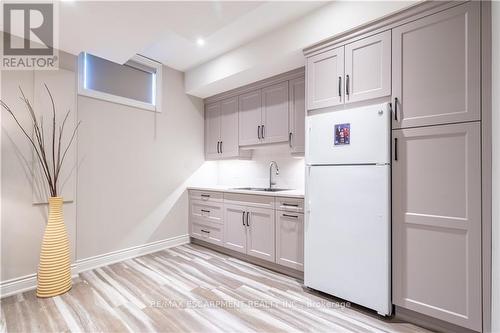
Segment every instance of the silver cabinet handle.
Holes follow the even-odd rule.
[[[201,209],[201,212],[211,213],[209,212],[211,211],[207,210]]]
[[[201,229],[200,231],[204,233],[210,233],[210,231],[205,230]]]
[[[289,135],[289,147],[292,148],[292,132],[290,132]]]
[[[243,211],[242,214],[242,223],[244,227],[245,225],[245,211]]]
[[[350,83],[350,79],[349,75],[346,75],[346,95],[349,95],[350,94],[349,87]]]
[[[220,141],[220,152],[222,155],[223,151],[223,143],[224,142]]]
[[[338,82],[338,96],[341,97],[342,83],[341,84],[342,77],[340,76],[337,78],[339,79]]]
[[[297,218],[299,217],[295,215],[283,214],[282,214],[283,217]]]
[[[283,201],[282,206],[286,206],[297,207],[300,205],[298,204],[293,204],[284,202]]]
[[[261,128],[261,136],[263,140],[265,137],[265,133],[264,135],[265,131],[264,133],[265,125],[262,125]]]
[[[260,134],[260,130],[261,126],[259,124],[258,128],[258,132],[257,130],[258,136],[259,141],[261,138]]]
[[[248,228],[249,225],[249,212],[246,212],[246,224]]]

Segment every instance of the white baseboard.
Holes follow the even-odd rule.
[[[79,260],[71,266],[72,276],[75,277],[81,272],[104,266],[121,261],[170,248],[176,246],[189,243],[189,235],[182,235],[167,239],[146,244],[128,248],[88,258]],[[36,273],[15,278],[0,282],[0,298],[2,298],[26,291],[31,290],[36,288]]]
[[[79,273],[128,259],[159,251],[168,248],[189,243],[189,235],[182,235],[167,239],[146,244],[128,248],[84,259],[78,260],[76,263]]]

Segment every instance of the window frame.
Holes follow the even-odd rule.
[[[130,59],[144,65],[155,69],[156,70],[153,76],[154,83],[153,86],[154,90],[153,103],[149,103],[100,91],[88,88],[85,85],[87,71],[86,70],[86,52],[81,52],[78,57],[78,94],[84,96],[129,106],[156,112],[161,112],[162,98],[162,64],[140,55],[136,55]]]

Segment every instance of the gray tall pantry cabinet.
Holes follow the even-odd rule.
[[[481,265],[481,168],[480,79],[480,2],[470,2],[392,29],[393,55],[392,61],[393,89],[393,144],[393,302],[399,306],[478,331],[482,330]]]
[[[463,3],[441,3],[429,4],[428,12],[413,9],[332,39],[306,49],[307,111],[327,108],[335,110],[373,103],[391,102],[393,114],[392,147],[392,298],[397,311],[405,309],[479,332],[482,331],[481,154],[481,2],[472,1]]]

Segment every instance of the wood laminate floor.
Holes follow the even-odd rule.
[[[304,289],[301,281],[193,244],[177,247],[81,273],[68,294],[48,299],[38,299],[32,291],[1,299],[0,332],[204,332],[398,332],[411,333],[428,331],[413,325],[392,320],[384,320],[369,312],[347,307],[336,300]]]

